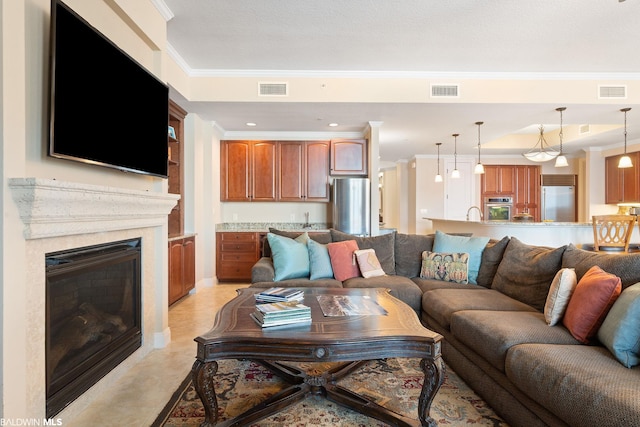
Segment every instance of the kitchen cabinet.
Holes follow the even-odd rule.
[[[514,196],[515,190],[515,167],[512,165],[484,165],[485,172],[481,177],[481,185],[483,196]]]
[[[328,202],[330,197],[328,167],[329,163],[329,145],[328,141],[306,142],[278,142],[278,201],[303,201]]]
[[[605,203],[611,204],[635,202],[636,203],[640,202],[640,152],[628,153],[631,159],[633,166],[630,168],[618,168],[618,164],[619,160],[622,155],[610,156],[605,158]]]
[[[515,167],[515,174],[516,190],[514,194],[514,214],[526,213],[532,215],[534,221],[539,222],[540,218],[540,166],[519,165]]]
[[[261,233],[253,232],[216,232],[216,275],[219,282],[251,282],[251,268],[257,262],[260,257],[260,239]]]
[[[195,287],[195,236],[188,236],[183,238],[171,239],[169,242],[169,263],[168,261],[169,277],[168,296],[170,305],[186,295]]]
[[[221,169],[221,201],[276,201],[277,145],[275,141],[222,141],[221,146]]]
[[[351,140],[341,139],[339,140],[331,140],[330,155],[331,160],[330,165],[330,175],[336,175],[343,176],[347,175],[364,176],[368,175],[367,168],[367,140]]]

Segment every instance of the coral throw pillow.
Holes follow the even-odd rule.
[[[359,268],[361,275],[366,278],[379,276],[383,276],[386,274],[382,268],[381,264],[377,257],[374,249],[363,249],[361,250],[357,250],[354,252]]]
[[[563,319],[563,323],[574,337],[579,341],[586,344],[595,336],[612,306],[621,293],[621,278],[606,272],[597,266],[592,266],[584,275],[577,284],[573,294],[570,299]]]
[[[355,240],[349,240],[345,241],[328,243],[327,246],[335,279],[341,281],[360,276],[360,271],[353,253],[359,249]]]

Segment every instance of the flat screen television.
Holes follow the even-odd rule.
[[[83,19],[60,0],[51,0],[50,88],[50,122],[48,152],[49,156],[109,167],[121,170],[166,178],[168,171],[168,158],[169,90],[167,86]]]

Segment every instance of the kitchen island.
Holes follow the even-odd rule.
[[[485,236],[496,239],[500,239],[505,236],[515,237],[524,243],[532,245],[540,245],[556,247],[571,243],[578,247],[593,244],[593,230],[591,222],[530,222],[524,221],[520,222],[512,221],[471,221],[429,218],[423,218],[432,221],[434,231],[438,230],[446,233],[471,233],[475,236]],[[640,242],[640,232],[638,226],[634,226],[631,242]]]

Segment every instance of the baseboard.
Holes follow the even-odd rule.
[[[167,346],[171,341],[171,331],[169,327],[167,327],[161,332],[154,333],[154,348],[163,348]]]

